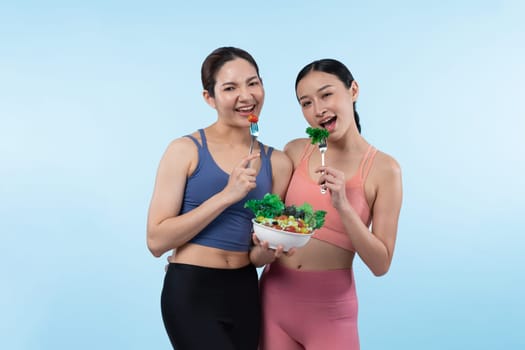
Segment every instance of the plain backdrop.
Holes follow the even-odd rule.
[[[524,156],[525,7],[521,1],[405,1],[185,1],[21,1],[0,2],[0,349],[170,349],[160,316],[160,296],[166,255],[157,260],[148,252],[145,241],[146,216],[158,162],[169,141],[212,123],[217,115],[201,98],[200,66],[206,55],[218,46],[233,45],[248,50],[257,59],[266,90],[266,101],[260,119],[260,141],[281,148],[292,138],[305,136],[306,125],[293,91],[297,71],[314,59],[332,57],[346,63],[361,86],[358,107],[365,139],[397,159],[403,170],[404,198],[394,259],[388,275],[377,278],[357,258],[355,268],[359,307],[359,326],[362,349],[524,349],[523,316],[525,310],[523,217],[525,213]]]

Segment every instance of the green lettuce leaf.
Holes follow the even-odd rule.
[[[329,137],[329,133],[326,129],[307,127],[306,132],[309,136],[311,139],[311,143],[314,144],[320,143],[323,139],[325,139]]]

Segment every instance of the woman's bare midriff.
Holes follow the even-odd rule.
[[[168,259],[169,263],[177,263],[194,265],[215,268],[234,269],[244,267],[250,263],[249,255],[248,252],[239,252],[227,251],[220,249],[189,243],[176,249]]]
[[[336,246],[326,242],[315,239],[310,239],[306,245],[296,250],[292,256],[284,256],[278,259],[277,262],[282,265],[292,269],[311,270],[321,270],[344,269],[351,268],[355,253]]]

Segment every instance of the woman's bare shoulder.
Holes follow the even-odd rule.
[[[168,144],[166,151],[173,152],[190,152],[198,150],[194,140],[187,136],[191,135],[200,145],[202,141],[198,132],[194,132],[194,133],[182,136],[175,139],[171,140]]]
[[[374,159],[374,163],[371,169],[371,176],[377,179],[381,182],[387,181],[387,182],[400,180],[401,176],[401,167],[397,160],[392,156],[380,150],[379,149]]]
[[[198,151],[197,146],[193,140],[185,136],[183,136],[172,140],[169,142],[164,153],[162,162],[170,164],[180,166],[186,165],[194,163],[198,157]],[[197,138],[198,134],[192,134],[198,141],[200,144],[200,138]]]
[[[290,141],[285,145],[284,150],[284,151],[294,162],[300,157],[304,150],[307,145],[310,144],[310,139],[306,138],[298,138]]]
[[[278,149],[274,149],[272,153],[271,160],[272,164],[277,165],[278,168],[282,171],[289,170],[287,169],[292,169],[292,162],[290,158],[284,151]]]

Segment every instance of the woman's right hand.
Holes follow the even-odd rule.
[[[247,166],[251,161],[259,157],[260,157],[260,153],[255,153],[245,157],[241,161],[233,170],[230,176],[227,184],[223,191],[231,197],[232,202],[236,202],[240,200],[245,197],[248,193],[250,191],[256,187],[256,180],[257,170]]]
[[[290,256],[294,254],[296,248],[291,248],[289,251],[285,252],[282,245],[280,245],[275,249],[269,248],[269,243],[266,241],[260,241],[254,232],[252,236],[252,240],[254,245],[251,250],[250,255],[250,259],[255,266],[258,267],[274,262],[277,259],[283,256]]]
[[[322,166],[314,170],[321,175],[318,181],[320,186],[326,186],[330,193],[332,206],[337,210],[341,210],[344,208],[350,208],[351,210],[351,205],[350,205],[346,195],[346,180],[344,172],[334,168],[326,166]]]

